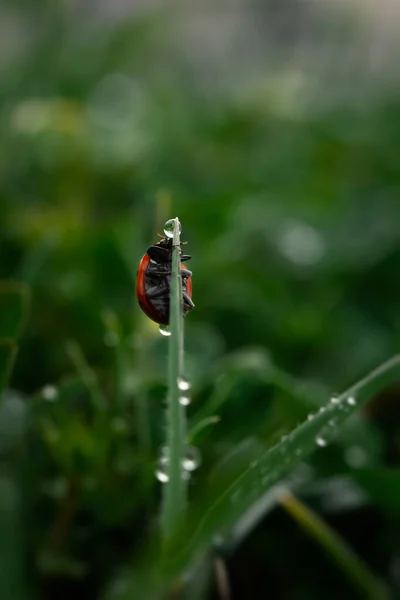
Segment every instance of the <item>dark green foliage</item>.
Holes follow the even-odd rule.
[[[185,321],[185,367],[192,386],[187,425],[191,442],[201,449],[202,463],[189,484],[188,540],[217,495],[281,440],[339,393],[400,351],[400,257],[400,100],[396,87],[370,77],[368,66],[348,62],[348,39],[363,57],[369,55],[352,24],[314,16],[318,32],[305,28],[310,44],[324,38],[331,61],[291,67],[287,47],[305,44],[293,23],[275,32],[268,18],[270,2],[252,35],[219,64],[206,35],[203,49],[193,50],[173,18],[142,14],[119,20],[68,7],[68,3],[19,2],[0,9],[1,22],[14,18],[16,42],[2,62],[0,101],[0,369],[0,387],[7,385],[0,412],[1,497],[8,501],[0,520],[0,598],[72,598],[159,598],[158,589],[183,585],[174,578],[192,552],[163,564],[164,581],[154,567],[158,541],[161,492],[153,472],[164,440],[168,342],[135,306],[134,282],[138,261],[168,218],[179,215],[192,259],[194,309]],[[373,401],[353,413],[332,443],[277,470],[277,478],[339,533],[394,596],[399,585],[398,543],[399,487],[399,386],[395,375],[373,390]],[[257,491],[258,502],[232,514],[224,505],[217,538],[209,522],[205,537],[213,544],[193,567],[186,590],[188,599],[216,596],[214,566],[216,554],[226,560],[234,600],[255,596],[255,586],[280,599],[356,598],[357,590],[276,504],[272,479]],[[300,427],[309,454],[318,433],[313,423]],[[26,316],[28,286],[31,294],[29,320]],[[274,55],[274,66],[257,58]],[[19,350],[10,382],[9,375],[19,342]],[[25,577],[20,576],[21,556],[25,559]],[[252,38],[255,56],[247,48]]]

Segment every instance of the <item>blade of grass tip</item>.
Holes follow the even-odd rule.
[[[68,355],[76,370],[79,377],[88,390],[93,402],[93,408],[96,410],[103,410],[106,406],[106,401],[98,382],[96,374],[93,369],[89,366],[81,348],[78,343],[72,340],[69,340],[66,345],[66,350]]]
[[[188,434],[188,445],[192,444],[200,432],[204,429],[210,426],[219,422],[221,418],[217,415],[205,418],[199,422],[195,424],[193,428],[191,428]]]
[[[284,490],[278,495],[278,500],[281,505],[292,518],[324,549],[327,554],[343,572],[348,578],[362,593],[364,597],[370,600],[386,600],[388,596],[382,584],[370,571],[364,563],[334,530],[316,514],[301,502],[288,491]]]
[[[174,222],[172,258],[172,270],[170,292],[170,317],[169,358],[168,391],[167,406],[167,442],[168,454],[167,475],[168,479],[165,483],[162,510],[162,522],[163,536],[165,541],[171,537],[176,523],[182,516],[186,508],[187,482],[183,475],[182,463],[184,457],[186,442],[186,419],[185,408],[180,402],[180,394],[179,383],[184,377],[183,368],[184,368],[182,288],[180,250],[180,224],[177,217]]]

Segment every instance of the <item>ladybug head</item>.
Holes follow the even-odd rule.
[[[166,238],[162,238],[159,242],[155,244],[148,248],[147,253],[151,259],[158,263],[164,263],[168,262],[171,258],[172,243],[172,239]]]
[[[158,263],[167,263],[171,261],[171,256],[173,241],[171,238],[162,238],[159,242],[155,244],[148,248],[147,253],[149,255],[150,259]],[[188,260],[192,257],[188,255],[181,255],[181,263]]]

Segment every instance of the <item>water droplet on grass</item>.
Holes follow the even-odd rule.
[[[320,436],[316,438],[316,442],[318,446],[323,447],[325,447],[327,444],[326,440]]]
[[[354,396],[349,396],[346,401],[348,405],[353,406],[357,405],[356,404],[356,400]]]
[[[188,396],[181,396],[179,400],[181,405],[184,406],[188,406],[190,404],[191,400]]]
[[[166,336],[166,337],[171,336],[171,332],[169,326],[167,325],[160,325],[159,330],[161,334],[161,335]]]
[[[157,467],[155,474],[157,479],[162,483],[166,483],[169,479],[167,472],[168,460],[164,457],[162,457],[158,460]]]
[[[56,387],[52,385],[48,384],[43,387],[41,392],[44,399],[50,402],[54,402],[58,397],[58,391]]]
[[[186,471],[194,471],[200,466],[201,462],[201,457],[200,452],[197,448],[193,446],[189,446],[186,450],[184,458],[182,462],[183,469]]]
[[[182,378],[178,378],[177,384],[180,391],[186,391],[190,389],[190,383],[186,380]]]
[[[331,403],[334,404],[338,404],[340,402],[340,398],[336,395],[333,395],[330,400]]]
[[[167,238],[173,238],[174,229],[174,225],[175,219],[170,219],[165,223],[164,228],[164,233]],[[179,222],[179,233],[181,233],[181,225]]]

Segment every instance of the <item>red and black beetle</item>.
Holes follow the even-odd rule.
[[[169,325],[170,297],[170,286],[172,266],[172,252],[173,242],[172,238],[162,238],[159,242],[148,248],[147,252],[142,258],[138,268],[136,280],[136,293],[139,305],[146,315],[154,321],[162,325]],[[182,286],[183,308],[184,317],[194,306],[192,299],[192,273],[186,266],[182,264]],[[185,262],[192,257],[188,255],[181,255],[181,262]]]

